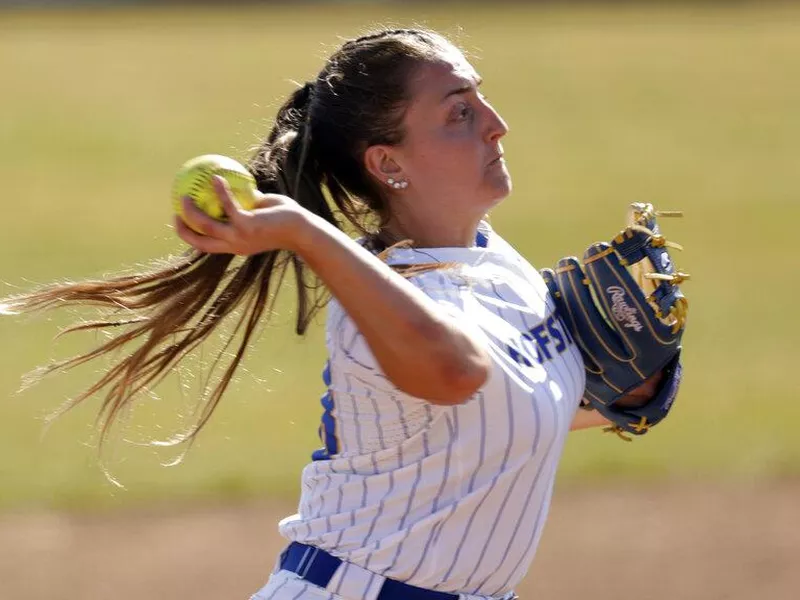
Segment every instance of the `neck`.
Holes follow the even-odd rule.
[[[381,231],[381,237],[388,246],[406,240],[411,240],[413,246],[422,248],[459,247],[470,247],[474,245],[478,225],[482,217],[466,222],[455,222],[451,220],[440,222],[429,220],[424,221],[393,216]]]

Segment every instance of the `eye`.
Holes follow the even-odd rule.
[[[460,102],[456,104],[451,112],[451,120],[456,122],[460,122],[465,121],[471,119],[474,112],[473,107],[469,103],[465,102]]]

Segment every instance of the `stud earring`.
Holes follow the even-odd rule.
[[[396,180],[393,178],[388,178],[386,183],[395,189],[406,189],[408,186],[408,181],[404,180]]]

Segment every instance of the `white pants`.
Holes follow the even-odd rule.
[[[249,600],[349,600],[326,590],[300,578],[297,574],[289,571],[281,570],[271,575],[266,585],[253,595]]]
[[[290,571],[280,570],[271,575],[266,585],[253,595],[249,600],[364,600],[362,598],[338,595],[307,581]],[[458,596],[462,600],[483,600],[487,597],[462,594]],[[512,597],[509,593],[506,597]]]

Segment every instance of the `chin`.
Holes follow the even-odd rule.
[[[513,187],[511,178],[506,171],[502,176],[494,178],[490,183],[489,193],[487,195],[487,199],[490,203],[490,207],[498,204],[510,195]]]

